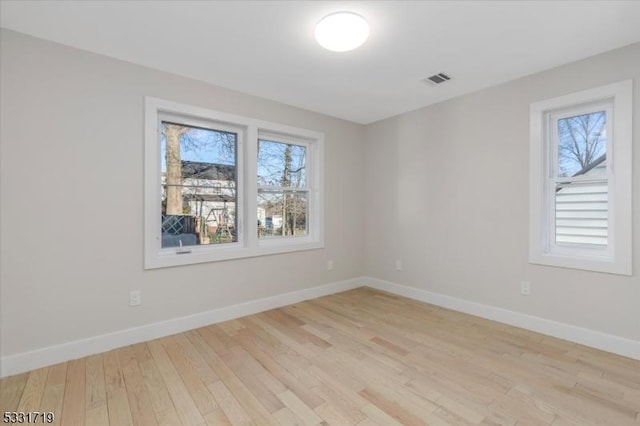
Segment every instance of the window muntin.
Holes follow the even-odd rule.
[[[215,123],[199,123],[199,126],[184,124],[185,120],[175,116],[161,116],[160,126],[161,180],[161,230],[162,234],[161,247],[165,248],[215,244],[225,244],[237,242],[237,157],[238,131],[221,130]]]

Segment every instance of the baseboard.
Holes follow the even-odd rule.
[[[465,313],[507,324],[559,338],[635,359],[640,360],[640,341],[633,340],[597,331],[513,311],[449,296],[374,278],[364,277],[360,280],[363,285],[376,289]]]
[[[63,362],[111,350],[117,348],[170,335],[216,323],[233,319],[280,307],[360,287],[362,283],[360,278],[337,282],[251,301],[196,314],[155,323],[74,341],[18,354],[6,356],[0,359],[0,378]]]
[[[196,314],[52,346],[32,351],[7,356],[0,358],[0,377],[4,377],[141,342],[150,340],[284,306],[356,288],[366,286],[424,302],[541,333],[635,359],[640,360],[640,342],[629,339],[496,307],[423,290],[369,277],[360,277],[251,301]]]

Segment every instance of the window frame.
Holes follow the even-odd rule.
[[[242,161],[244,144],[243,143],[245,128],[216,120],[207,119],[202,117],[190,116],[162,111],[158,111],[158,139],[161,125],[164,121],[176,123],[190,127],[210,129],[216,131],[235,133],[237,135],[235,148],[236,152],[235,164],[236,176],[236,196],[235,207],[236,211],[244,211],[244,186],[244,165]],[[174,252],[178,253],[182,255],[193,253],[198,254],[206,248],[210,248],[210,250],[221,250],[239,248],[241,245],[238,237],[238,241],[229,243],[185,246],[180,249],[175,249],[171,247],[162,248],[160,243],[160,250],[159,255],[162,257],[169,256]],[[161,220],[157,215],[152,219],[158,222],[153,224],[154,229],[160,229],[161,225]],[[241,227],[240,222],[240,217],[236,214],[236,228],[239,233]],[[161,200],[157,200],[155,208],[161,209]],[[159,167],[160,181],[161,183],[161,167]],[[158,152],[158,161],[162,161]]]
[[[201,263],[324,248],[324,193],[323,189],[324,151],[324,133],[227,113],[153,97],[145,97],[144,190],[144,269],[152,269]],[[237,202],[236,206],[237,242],[191,246],[182,248],[161,248],[161,169],[160,128],[163,117],[177,117],[184,120],[181,124],[205,126],[238,133],[236,153]],[[257,233],[257,155],[258,137],[262,134],[307,144],[310,156],[307,160],[307,177],[311,176],[312,182],[306,184],[309,189],[309,201],[308,236],[288,236],[266,241],[259,239]]]
[[[533,103],[530,108],[530,187],[529,262],[535,264],[625,275],[632,275],[632,80],[623,81]],[[608,188],[608,224],[607,247],[590,247],[586,244],[568,245],[555,243],[556,222],[555,207],[555,193],[551,187],[558,181],[557,172],[557,120],[581,112],[594,112],[606,104],[610,104],[607,114],[607,173],[600,179],[595,176],[591,180],[606,180]]]
[[[558,244],[556,240],[557,230],[556,202],[552,202],[553,194],[558,194],[554,191],[558,183],[583,183],[595,181],[607,181],[608,194],[615,190],[612,185],[612,172],[610,164],[614,154],[608,150],[614,145],[610,141],[611,137],[607,136],[606,146],[606,174],[589,177],[584,175],[567,177],[559,177],[559,145],[558,132],[553,130],[558,128],[558,121],[568,118],[600,111],[604,111],[607,117],[606,126],[607,135],[613,134],[613,127],[612,123],[615,119],[613,112],[613,100],[609,98],[595,102],[562,108],[551,111],[545,113],[547,133],[551,146],[547,148],[550,157],[547,163],[550,169],[545,169],[545,173],[548,177],[544,196],[547,201],[548,216],[547,237],[548,250],[550,254],[561,256],[572,256],[600,258],[612,258],[614,254],[613,249],[615,245],[615,231],[616,225],[615,221],[607,220],[608,224],[607,247],[592,246],[587,244]],[[608,215],[614,218],[615,204],[615,198],[608,200]]]

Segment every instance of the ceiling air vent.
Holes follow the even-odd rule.
[[[433,75],[422,80],[423,82],[435,85],[444,83],[445,82],[451,79],[451,77],[444,73],[440,73]]]

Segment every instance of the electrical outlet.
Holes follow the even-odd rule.
[[[531,294],[531,282],[527,281],[522,281],[521,284],[521,294],[526,296],[530,296]]]
[[[334,264],[333,260],[328,260],[327,263],[327,270],[333,270],[334,268]]]
[[[133,290],[135,291],[130,291],[129,305],[132,306],[137,306],[141,305],[141,291],[139,290]]]
[[[400,271],[401,269],[402,271],[402,261],[398,259],[398,260],[395,261],[395,266],[396,270]]]

